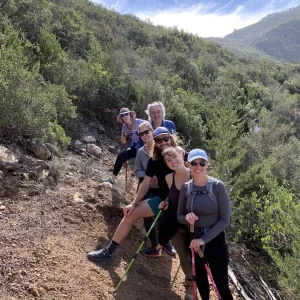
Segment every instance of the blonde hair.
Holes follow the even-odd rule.
[[[154,142],[153,151],[152,150],[153,154],[152,160],[159,160],[159,159],[162,155],[162,151],[157,147],[156,146]],[[171,146],[171,147],[176,148],[177,146],[177,140],[175,135],[170,134]],[[169,146],[168,148],[170,148]]]
[[[146,122],[142,122],[138,127],[138,131],[139,133],[140,128],[144,126],[146,127],[151,131],[153,131],[153,128],[149,121],[144,121]]]
[[[149,104],[148,103],[147,110],[146,108],[145,112],[148,116],[148,120],[151,121],[151,117],[150,114],[151,108],[155,106],[159,106],[160,107],[162,112],[163,118],[165,118],[166,112],[165,113],[165,108],[162,102],[154,102]]]

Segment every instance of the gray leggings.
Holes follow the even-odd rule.
[[[186,279],[190,279],[192,276],[192,265],[188,250],[186,246],[185,237],[185,233],[184,229],[180,228],[179,228],[177,232],[173,237],[171,241],[175,249],[176,250],[180,260],[180,264],[183,271],[185,275]]]

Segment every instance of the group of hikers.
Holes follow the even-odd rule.
[[[193,149],[186,155],[184,150],[177,145],[176,128],[173,122],[165,119],[165,106],[160,102],[155,102],[148,105],[146,112],[150,121],[138,119],[135,112],[123,107],[117,117],[117,122],[123,122],[121,140],[125,145],[127,135],[131,137],[132,142],[131,147],[118,155],[115,164],[112,177],[100,179],[114,184],[123,164],[128,160],[135,157],[135,173],[139,180],[138,191],[131,204],[124,207],[124,216],[114,234],[113,238],[105,248],[88,253],[88,258],[95,262],[103,262],[111,260],[117,248],[128,235],[136,219],[144,218],[145,229],[149,230],[156,216],[163,210],[158,227],[154,227],[149,236],[152,246],[141,251],[144,256],[159,257],[163,248],[169,255],[178,255],[181,267],[185,275],[185,300],[195,299],[193,288],[195,282],[203,300],[209,299],[209,282],[207,276],[207,271],[200,256],[196,255],[192,265],[192,257],[201,250],[209,265],[215,284],[222,300],[233,300],[229,287],[228,276],[228,266],[229,260],[228,249],[224,230],[230,224],[231,207],[228,193],[223,183],[208,175],[209,160],[206,152],[201,149]]]

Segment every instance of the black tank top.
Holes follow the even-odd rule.
[[[173,173],[173,181],[171,187],[170,187],[168,196],[169,198],[169,202],[170,208],[171,208],[176,211],[177,211],[179,198],[180,192],[181,191],[177,189],[175,183],[175,173]]]

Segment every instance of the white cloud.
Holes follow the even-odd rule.
[[[247,13],[244,6],[240,6],[232,13],[220,15],[217,12],[213,13],[208,13],[211,8],[212,2],[207,2],[207,5],[200,4],[191,6],[187,9],[183,10],[179,10],[178,8],[153,13],[149,12],[141,12],[136,15],[144,20],[149,19],[156,25],[162,25],[168,27],[178,26],[178,29],[183,29],[191,33],[197,34],[202,37],[222,37],[230,33],[235,29],[240,29],[255,23],[267,15],[277,11],[281,11],[300,4],[300,0],[295,0],[284,6],[276,9],[272,4],[272,2],[268,4],[257,12],[253,13]]]

